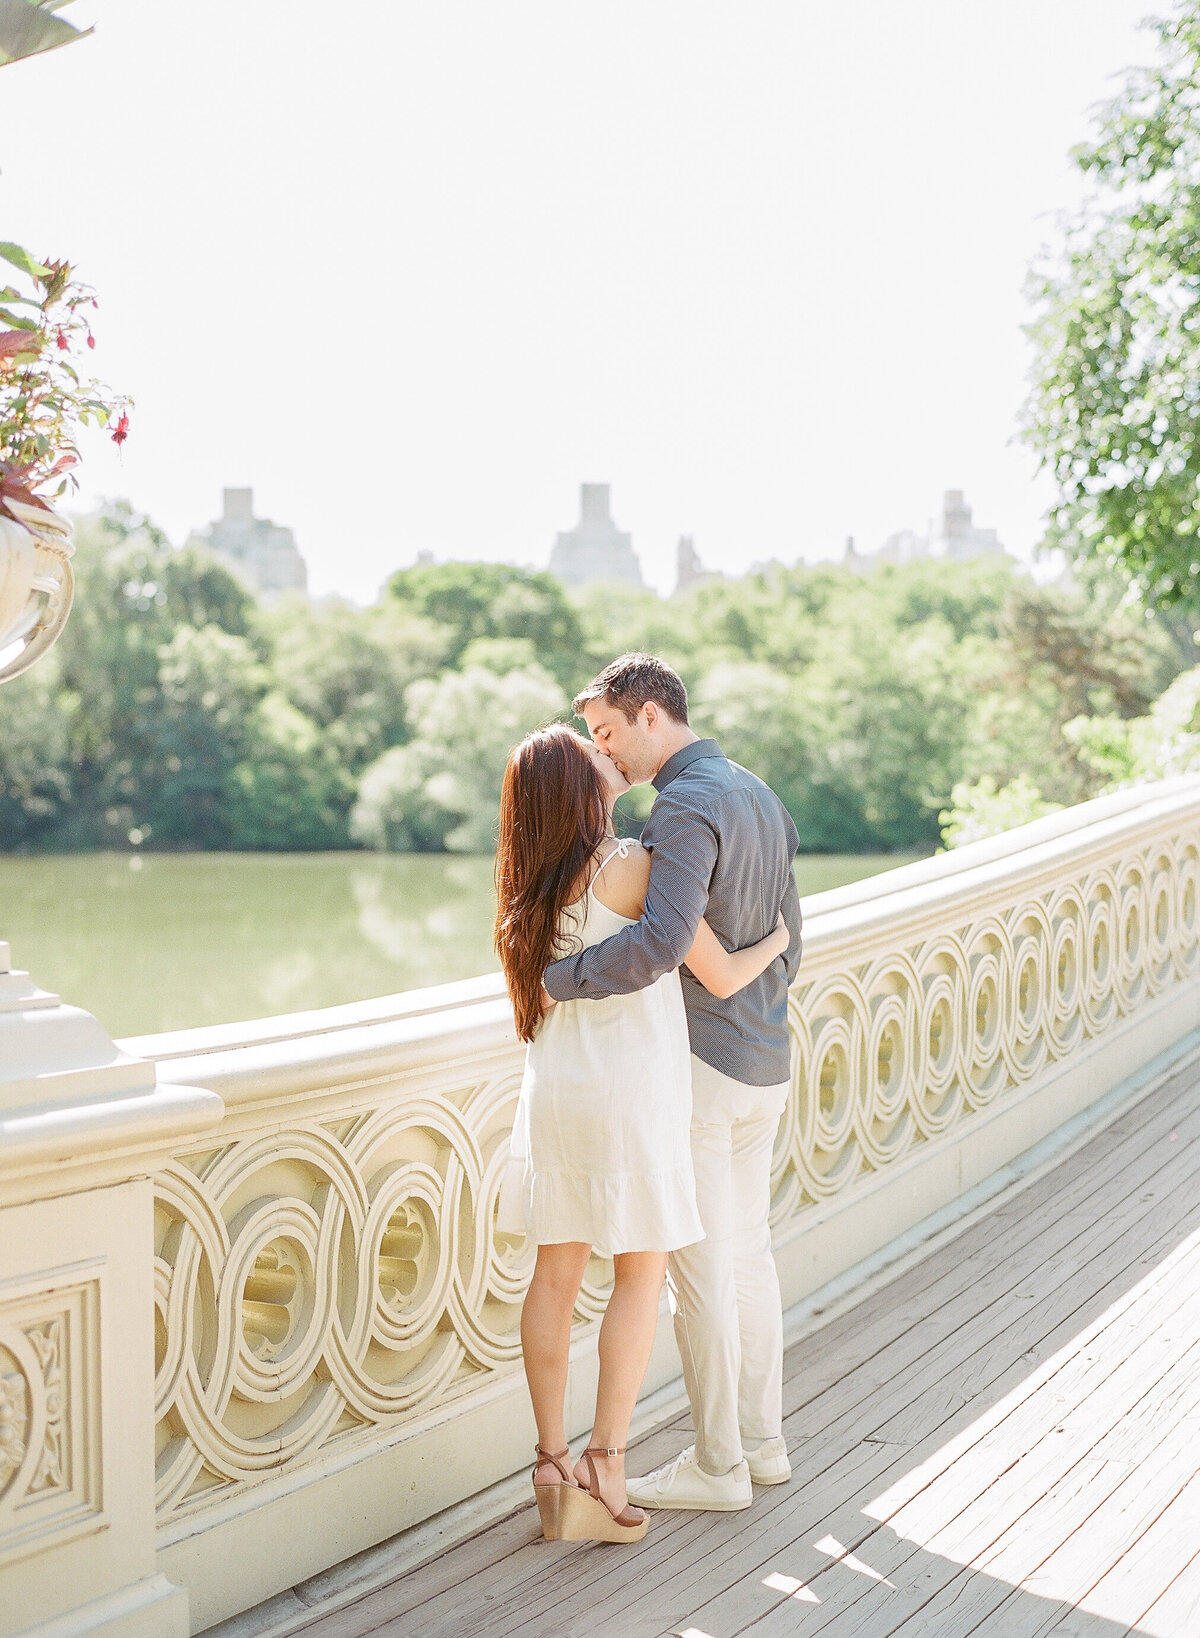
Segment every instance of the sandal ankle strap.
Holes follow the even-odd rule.
[[[586,1464],[589,1476],[588,1494],[602,1505],[617,1524],[629,1528],[641,1522],[637,1509],[632,1509],[628,1503],[619,1515],[614,1514],[603,1499],[600,1491],[599,1478],[592,1458],[596,1455],[607,1456],[625,1454],[626,1447],[588,1447],[582,1454],[582,1459]]]
[[[535,1476],[539,1466],[547,1463],[556,1467],[564,1482],[571,1485],[575,1483],[573,1476],[569,1473],[564,1464],[564,1459],[570,1456],[569,1447],[564,1448],[561,1452],[555,1453],[544,1450],[539,1444],[535,1444],[535,1455],[536,1459],[534,1471]]]
[[[582,1454],[582,1459],[586,1465],[589,1476],[588,1492],[597,1500],[601,1500],[599,1480],[593,1459],[595,1455],[604,1456],[623,1455],[626,1447],[587,1447]]]

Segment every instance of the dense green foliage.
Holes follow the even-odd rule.
[[[770,782],[794,814],[805,851],[850,852],[934,847],[951,793],[989,779],[1000,792],[1023,776],[1041,803],[1072,803],[1105,786],[1112,770],[1096,747],[1115,744],[1125,724],[1145,717],[1180,667],[1173,643],[1141,613],[1035,584],[1006,562],[924,562],[857,575],[841,567],[767,567],[738,580],[707,580],[679,599],[602,586],[573,601],[553,578],[503,565],[460,563],[401,571],[373,609],[289,601],[264,609],[220,562],[198,550],[173,550],[151,523],[122,504],[78,524],[78,605],[50,659],[0,692],[0,847],[35,848],[122,846],[284,849],[347,847],[487,851],[493,835],[501,774],[509,748],[528,727],[568,713],[570,696],[617,652],[645,647],[677,665],[690,691],[693,724]],[[625,799],[634,820],[647,812],[645,791]]]
[[[995,779],[987,774],[975,782],[959,781],[951,792],[951,806],[940,815],[943,843],[947,849],[953,849],[997,835],[1061,809],[1062,804],[1047,801],[1027,774],[1021,774],[1000,787]]]
[[[500,673],[538,661],[568,683],[578,675],[579,656],[585,644],[581,622],[561,583],[548,572],[531,572],[506,564],[455,562],[443,565],[423,565],[397,572],[388,583],[387,595],[400,609],[435,623],[446,635],[445,663],[454,666],[481,665]]]
[[[352,834],[368,846],[391,851],[489,851],[494,845],[500,787],[509,750],[530,730],[569,713],[569,703],[550,673],[531,663],[501,674],[476,665],[413,684],[406,697],[413,738],[387,752],[364,774],[352,820]]]
[[[1200,771],[1200,669],[1199,665],[1177,677],[1146,715],[1130,719],[1114,715],[1080,715],[1062,726],[1064,739],[1075,747],[1080,764],[1091,770],[1101,792]],[[952,792],[950,808],[941,814],[943,842],[950,848],[995,835],[1056,810],[1063,804],[1047,801],[1031,777],[1023,773],[1000,788],[992,777],[959,782]]]
[[[1200,615],[1200,46],[1200,0],[1179,0],[1171,17],[1153,25],[1161,44],[1157,66],[1130,71],[1121,92],[1102,113],[1095,139],[1074,151],[1076,163],[1094,185],[1088,204],[1066,227],[1060,255],[1034,282],[1035,383],[1028,403],[1026,437],[1058,480],[1059,498],[1050,539],[1082,564],[1113,568],[1144,600]]]

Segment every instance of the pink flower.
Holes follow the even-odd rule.
[[[61,327],[56,333],[56,343],[59,350],[67,350],[69,344]]]
[[[127,413],[123,412],[118,420],[115,428],[111,434],[112,439],[118,446],[122,445],[128,436],[129,422]]]
[[[87,340],[88,349],[95,349],[95,341],[93,336],[89,333]]]

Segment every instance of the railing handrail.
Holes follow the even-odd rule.
[[[284,1040],[335,1033],[468,1008],[505,996],[503,980],[496,972],[448,983],[329,1006],[223,1024],[192,1027],[120,1039],[118,1044],[127,1052],[161,1062],[239,1051],[251,1046],[267,1046]]]

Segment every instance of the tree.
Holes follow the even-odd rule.
[[[466,646],[479,638],[524,639],[532,644],[541,664],[567,686],[576,677],[584,644],[581,623],[559,580],[547,572],[535,572],[506,564],[454,562],[442,565],[421,565],[396,572],[388,583],[387,595],[409,611],[448,629],[451,636],[447,663],[457,665]]]
[[[264,616],[264,626],[271,639],[273,667],[280,689],[295,708],[319,726],[329,746],[350,773],[357,774],[385,750],[409,737],[403,697],[410,682],[440,671],[455,640],[449,630],[390,602],[362,611],[340,603],[312,606],[298,599],[286,601]]]
[[[275,689],[267,693],[249,714],[239,761],[228,770],[221,793],[228,847],[240,850],[275,851],[317,851],[349,845],[348,816],[354,797],[354,782],[332,739]]]
[[[1046,544],[1062,547],[1074,560],[1111,566],[1149,604],[1200,613],[1200,43],[1200,0],[1179,0],[1172,17],[1152,24],[1161,48],[1158,65],[1130,71],[1121,92],[1102,113],[1095,140],[1074,150],[1075,163],[1094,186],[1087,205],[1065,228],[1061,258],[1031,282],[1036,315],[1028,330],[1035,347],[1034,385],[1026,407],[1024,436],[1056,478],[1059,494]]]
[[[24,675],[4,685],[3,730],[0,734],[0,849],[31,847],[51,834],[68,813],[74,795],[70,755],[71,718],[60,691],[53,654]]]
[[[255,598],[230,571],[202,550],[175,551],[152,521],[121,501],[76,522],[76,565],[79,588],[75,609],[55,652],[62,705],[70,717],[69,756],[75,800],[57,839],[63,846],[127,844],[129,829],[143,829],[148,822],[147,805],[170,771],[163,764],[161,652],[182,629],[220,631],[244,643],[249,661],[261,662],[266,648],[257,630]]]
[[[386,753],[364,773],[351,820],[352,835],[378,850],[488,852],[494,848],[501,784],[510,749],[529,731],[563,715],[569,702],[552,677],[539,666],[526,666],[502,676],[478,666],[412,684],[406,694],[406,707],[415,733],[411,741]]]
[[[229,847],[233,841],[226,800],[235,768],[249,756],[253,743],[251,722],[269,687],[269,676],[245,640],[211,625],[198,629],[183,625],[161,651],[159,700],[147,730],[153,750],[136,791],[135,827],[160,842],[190,843],[204,847]]]
[[[160,653],[160,701],[150,730],[154,749],[138,783],[138,830],[154,841],[214,848],[265,850],[316,850],[348,844],[347,817],[354,784],[316,724],[296,709],[272,683],[270,669],[257,659],[248,641],[211,625],[196,629],[183,625]]]
[[[1200,771],[1200,669],[1199,665],[1177,676],[1146,714],[1131,718],[1108,714],[1082,714],[1063,725],[1062,736],[1076,750],[1080,763],[1092,771],[1093,794]],[[1038,784],[1023,772],[1000,788],[989,774],[973,782],[960,780],[953,789],[950,808],[940,815],[944,845],[950,849],[997,834],[1057,810],[1062,804],[1046,800]]]
[[[1178,676],[1145,716],[1130,720],[1111,716],[1080,717],[1066,724],[1064,732],[1079,749],[1080,758],[1104,776],[1110,789],[1133,782],[1154,780],[1200,770],[1200,666]]]
[[[1021,774],[1000,788],[994,778],[986,775],[974,784],[964,781],[956,782],[951,795],[951,807],[938,815],[944,847],[950,850],[998,835],[1059,810],[1061,805],[1044,799],[1039,789],[1027,775]]]
[[[1064,733],[1066,723],[1079,716],[1110,713],[1122,719],[1142,715],[1178,669],[1170,641],[1156,623],[1148,623],[1140,609],[1095,605],[1076,592],[1018,580],[1005,600],[997,641],[975,644],[964,657],[973,722],[958,776],[968,782],[990,776],[1003,788],[1024,775],[1033,780],[1044,798],[1063,805],[1088,799],[1100,788],[1095,770],[1080,758],[1075,743]]]
[[[969,676],[951,628],[939,615],[901,630],[861,617],[852,623],[827,627],[809,675],[810,698],[820,719],[827,723],[827,756],[841,786],[856,791],[870,839],[861,849],[905,850],[937,841],[937,813],[960,768],[971,729]]]

